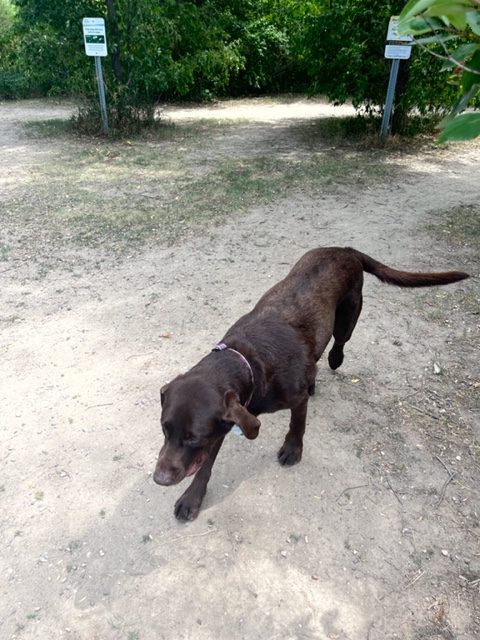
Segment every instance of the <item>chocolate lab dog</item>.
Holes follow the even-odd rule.
[[[291,414],[290,425],[283,444],[278,452],[280,465],[293,465],[301,460],[309,395],[314,393],[317,362],[333,335],[334,341],[328,356],[329,367],[335,369],[342,365],[344,345],[350,339],[362,307],[363,272],[371,273],[384,282],[402,287],[418,287],[448,284],[467,278],[468,274],[462,272],[414,273],[395,270],[352,248],[318,248],[308,252],[297,262],[288,275],[263,295],[252,311],[241,317],[227,332],[220,343],[191,369],[162,388],[161,393],[162,414],[161,420],[165,441],[159,454],[153,480],[160,485],[175,485],[188,476],[195,476],[191,484],[175,504],[175,516],[181,520],[193,520],[198,514],[211,473],[212,467],[225,437],[236,423],[247,438],[256,439],[260,426],[259,415],[289,408]]]

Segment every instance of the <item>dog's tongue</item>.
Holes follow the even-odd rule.
[[[206,459],[207,455],[206,453],[201,453],[190,466],[187,470],[186,475],[187,477],[192,475],[196,473],[202,465]]]

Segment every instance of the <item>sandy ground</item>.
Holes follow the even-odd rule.
[[[480,637],[480,576],[479,265],[478,244],[446,224],[450,211],[477,210],[480,193],[479,146],[473,145],[391,152],[399,172],[363,189],[353,182],[334,193],[312,194],[307,185],[180,240],[171,247],[156,242],[120,259],[98,250],[103,262],[95,267],[92,251],[85,261],[51,269],[40,277],[32,271],[29,255],[35,255],[35,237],[19,256],[6,250],[0,269],[2,279],[0,356],[1,444],[0,514],[1,530],[0,636],[5,639],[138,640],[418,640],[473,640]],[[253,442],[231,435],[220,453],[199,519],[185,525],[173,519],[173,504],[185,487],[161,488],[150,478],[162,439],[159,423],[159,386],[195,363],[239,316],[308,249],[320,245],[352,245],[393,266],[416,270],[463,269],[478,277],[445,288],[411,291],[386,287],[367,275],[364,310],[341,369],[334,375],[321,360],[315,396],[310,403],[303,461],[294,468],[280,468],[275,458],[288,424],[287,412],[263,417],[260,437]],[[208,108],[166,108],[166,115],[179,125],[208,117],[242,119],[236,135],[224,136],[205,150],[205,156],[246,154],[271,143],[273,124],[285,131],[297,121],[311,122],[332,112],[324,103],[292,100],[227,102]],[[21,128],[22,121],[66,116],[68,106],[29,102],[0,104],[0,207],[8,220],[15,216],[14,195],[20,183],[24,190],[32,165],[53,160],[64,142],[34,140]],[[2,247],[23,231],[12,225]],[[283,153],[295,152],[288,137],[281,140]]]

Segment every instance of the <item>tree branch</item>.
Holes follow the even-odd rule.
[[[452,63],[456,66],[460,68],[465,71],[470,72],[476,75],[480,75],[480,71],[472,68],[468,67],[462,63],[453,58],[447,50],[448,55],[442,55],[438,53],[433,51],[423,44],[414,39],[415,44],[419,46],[433,56],[438,58]],[[445,45],[439,41],[439,43],[443,44],[444,48],[446,49]]]

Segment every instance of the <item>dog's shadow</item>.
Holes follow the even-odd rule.
[[[108,603],[116,587],[125,577],[143,576],[167,566],[169,562],[168,543],[184,538],[206,534],[214,526],[209,512],[216,506],[233,497],[244,481],[253,475],[261,457],[271,457],[272,451],[266,452],[262,444],[252,443],[243,437],[232,435],[227,437],[220,453],[198,519],[190,523],[179,522],[174,516],[173,509],[176,501],[188,486],[189,479],[174,487],[160,487],[153,482],[152,474],[145,469],[139,474],[139,478],[126,492],[111,514],[107,512],[79,537],[69,543],[65,549],[69,571],[67,579],[75,593],[74,604],[77,609],[86,609]],[[152,457],[152,472],[155,461]]]

